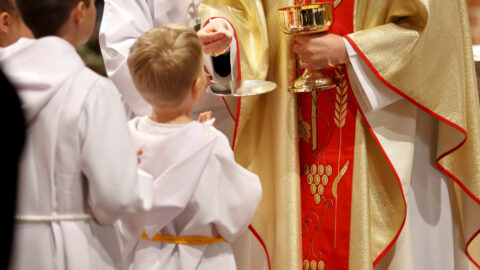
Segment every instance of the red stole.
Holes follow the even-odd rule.
[[[356,115],[358,106],[347,78],[345,65],[345,77],[340,86],[329,90],[297,94],[298,114],[300,164],[301,176],[302,238],[303,269],[321,270],[328,269],[342,270],[349,268],[349,251],[351,202]],[[353,16],[354,0],[343,0],[334,12],[334,22],[329,32],[340,35],[344,35],[353,32]],[[301,4],[303,0],[296,0],[296,4]]]

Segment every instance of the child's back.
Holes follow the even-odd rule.
[[[110,224],[121,215],[129,211],[142,209],[138,183],[148,185],[149,179],[137,179],[136,156],[129,136],[121,103],[112,84],[107,80],[95,74],[85,66],[72,45],[60,38],[51,36],[37,40],[23,39],[6,49],[0,56],[0,60],[6,73],[16,87],[25,112],[28,131],[24,154],[20,164],[20,171],[16,229],[12,265],[12,269],[120,269],[120,263],[118,241],[112,227],[99,224]]]
[[[235,261],[230,243],[246,230],[260,200],[261,188],[258,177],[240,166],[234,160],[233,153],[225,136],[209,124],[192,121],[192,109],[202,98],[210,82],[203,65],[202,45],[195,31],[185,26],[177,25],[167,25],[152,30],[142,36],[131,48],[128,63],[133,80],[139,92],[152,106],[152,112],[149,116],[133,119],[129,124],[135,146],[143,150],[141,167],[154,177],[154,190],[155,198],[141,238],[133,236],[128,240],[125,264],[131,269],[236,269]],[[209,117],[205,114],[198,118],[203,122]]]
[[[137,243],[134,256],[129,263],[131,269],[236,269],[235,262],[230,243],[246,230],[253,216],[261,197],[261,187],[257,176],[249,172],[236,163],[227,138],[208,123],[191,122],[187,124],[164,124],[152,121],[147,117],[131,119],[129,126],[136,147],[143,149],[141,168],[154,176],[155,199],[152,210],[149,214],[144,236]]]

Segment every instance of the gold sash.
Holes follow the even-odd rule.
[[[143,231],[141,237],[145,239],[157,242],[163,242],[176,244],[191,245],[207,245],[216,243],[221,242],[225,242],[227,241],[223,238],[219,238],[200,236],[178,236],[160,235],[156,234],[151,238],[147,235],[145,231]]]

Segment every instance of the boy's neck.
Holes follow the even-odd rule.
[[[70,32],[61,32],[57,34],[57,36],[63,39],[69,43],[74,47],[76,47],[80,44],[79,43],[77,39],[75,34]]]
[[[177,107],[167,107],[165,108],[153,108],[151,113],[149,117],[151,120],[156,122],[170,124],[184,124],[188,123],[192,121],[192,110],[186,111]]]

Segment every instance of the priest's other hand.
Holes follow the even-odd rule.
[[[220,55],[224,53],[229,49],[232,39],[232,35],[228,29],[226,23],[222,20],[218,19],[212,21],[208,23],[205,27],[198,31],[198,35],[203,44],[205,53],[212,56],[216,56]]]
[[[349,60],[348,54],[342,37],[338,35],[327,33],[328,34],[310,35],[299,35],[295,37],[295,44],[293,48],[294,52],[298,55],[300,62],[300,67],[312,70],[318,70],[347,63]]]

